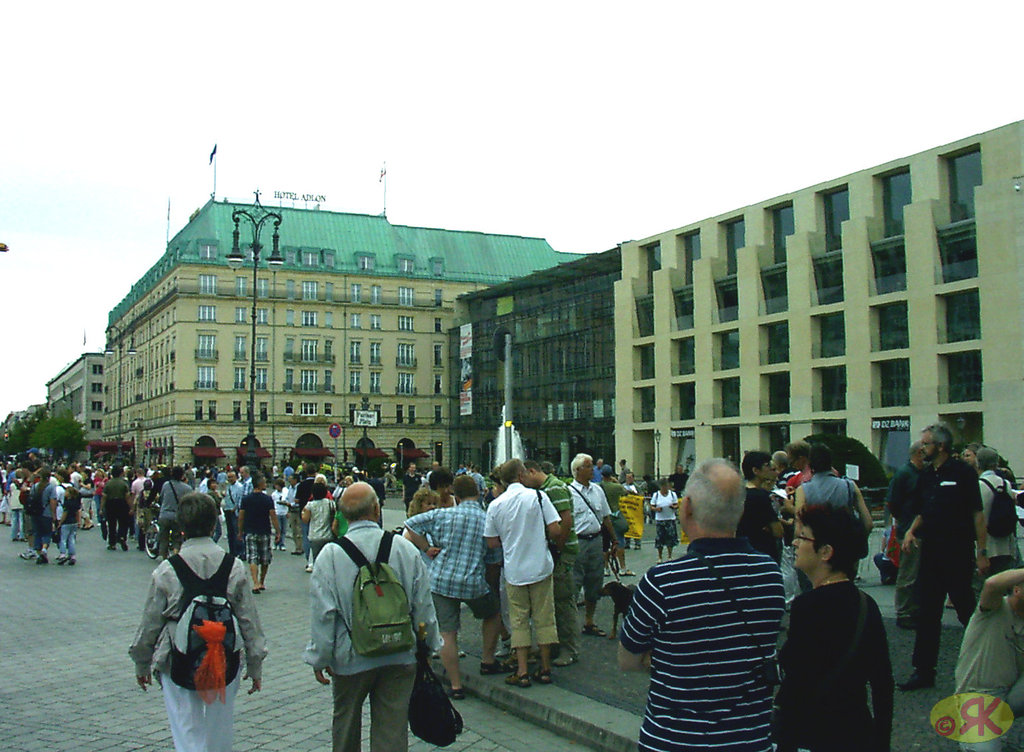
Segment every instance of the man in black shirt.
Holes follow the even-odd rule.
[[[246,558],[249,564],[253,585],[253,594],[265,590],[265,579],[272,558],[271,543],[280,533],[278,521],[272,497],[265,492],[266,482],[260,473],[256,473],[251,476],[254,490],[242,499],[238,516],[238,537],[240,541],[244,538],[246,549]]]
[[[673,489],[677,495],[681,497],[682,495],[689,477],[682,464],[677,464],[675,468],[675,472],[668,476],[668,480],[672,483]]]
[[[907,532],[920,511],[920,475],[925,466],[924,445],[918,440],[910,446],[908,463],[896,470],[888,488],[887,503],[895,526],[897,539],[901,547]],[[901,553],[895,589],[895,604],[898,626],[910,629],[916,628],[917,609],[916,584],[920,558],[920,548],[912,547]]]
[[[416,464],[411,461],[408,465],[406,474],[402,476],[403,490],[403,499],[407,511],[414,494],[418,491],[422,484],[421,476],[416,471]]]
[[[308,502],[312,500],[312,492],[318,465],[308,462],[303,469],[303,478],[296,487],[295,500],[300,519],[302,511]],[[302,554],[307,560],[311,549],[308,534],[309,523],[301,522],[303,548],[301,552],[292,551],[293,555]]]
[[[920,561],[918,579],[918,617],[913,661],[914,671],[907,681],[898,686],[905,691],[934,686],[944,601],[948,594],[956,610],[959,621],[966,626],[975,608],[972,580],[975,568],[983,577],[989,570],[986,547],[987,531],[976,471],[967,464],[951,457],[952,435],[949,429],[940,423],[925,428],[921,436],[926,466],[919,479],[922,507],[904,538],[905,551],[920,545]]]

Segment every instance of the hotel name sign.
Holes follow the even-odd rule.
[[[284,200],[325,203],[326,199],[325,195],[312,193],[299,193],[287,191],[275,191],[272,193],[275,200]]]

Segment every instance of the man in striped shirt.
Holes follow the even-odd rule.
[[[773,656],[784,606],[784,591],[779,567],[766,555],[756,552],[745,539],[734,537],[744,506],[745,490],[741,476],[729,461],[715,458],[704,462],[693,472],[680,499],[679,517],[691,543],[686,556],[651,568],[639,583],[620,635],[619,664],[623,670],[651,671],[648,701],[640,733],[639,750],[654,752],[719,749],[734,752],[770,752],[771,688],[765,676],[764,661]]]

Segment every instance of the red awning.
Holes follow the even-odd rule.
[[[210,459],[224,458],[225,454],[221,448],[214,446],[195,446],[191,448],[193,453],[196,458]]]
[[[87,449],[91,452],[98,452],[117,451],[119,443],[121,448],[125,449],[129,449],[134,446],[134,442],[129,440],[115,441],[93,440],[87,443]]]
[[[326,448],[299,448],[297,447],[292,450],[296,456],[314,458],[322,458],[328,456],[334,456],[333,452]]]
[[[255,452],[257,457],[265,459],[271,457],[270,451],[262,447],[256,447]],[[239,457],[244,457],[247,451],[245,447],[238,447],[237,452]]]
[[[412,448],[410,449],[402,449],[402,453],[404,457],[412,459],[419,458],[429,457],[430,454],[418,448]]]
[[[355,452],[366,457],[367,459],[380,458],[384,458],[389,456],[387,452],[375,447],[363,448],[365,447],[356,447]]]

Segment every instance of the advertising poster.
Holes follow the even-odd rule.
[[[460,390],[459,395],[460,415],[472,415],[472,324],[465,324],[460,327],[460,345],[459,349],[460,365]]]

